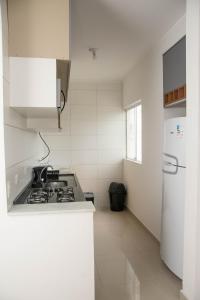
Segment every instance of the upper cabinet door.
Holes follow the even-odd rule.
[[[183,37],[182,39],[166,52],[163,56],[163,80],[164,96],[164,100],[165,106],[174,102],[180,101],[181,100],[185,98],[186,94],[186,37]]]
[[[70,17],[69,0],[15,0],[8,0],[8,10],[9,32],[9,56],[51,58],[69,60],[70,56],[69,53],[70,21],[69,23]]]
[[[56,108],[57,104],[57,89],[56,72],[57,74],[56,59],[30,58],[10,57],[10,103],[11,107],[22,108]]]

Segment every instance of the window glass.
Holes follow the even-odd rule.
[[[142,106],[143,105],[139,104],[127,110],[127,159],[128,159],[140,162],[142,161]]]

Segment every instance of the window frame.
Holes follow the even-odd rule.
[[[139,100],[137,101],[136,101],[125,108],[126,116],[126,160],[136,163],[141,165],[143,160],[142,159],[142,102],[143,101]],[[137,155],[137,151],[138,139],[136,134],[136,141],[135,150],[136,156],[137,157],[133,158],[128,157],[128,132],[127,115],[128,111],[137,107],[137,106],[141,106],[141,160],[138,159]],[[137,131],[137,115],[136,117],[135,123],[136,129],[136,133]]]

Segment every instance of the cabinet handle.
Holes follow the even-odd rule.
[[[62,129],[61,126],[61,112],[60,108],[57,108],[58,120],[58,129]]]

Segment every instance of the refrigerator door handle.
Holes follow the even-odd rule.
[[[167,174],[176,175],[178,172],[178,166],[172,164],[168,164],[174,166],[176,168],[175,171],[168,171],[164,169],[163,170],[162,169],[163,173]]]
[[[163,173],[167,174],[176,175],[178,172],[178,158],[172,155],[165,153],[164,154],[164,155],[175,160],[175,163],[172,163],[168,161],[164,161],[165,165],[167,166],[171,166],[175,167],[175,170],[174,171],[170,171],[163,169],[163,171],[162,169]]]
[[[170,165],[179,166],[178,158],[177,157],[167,153],[164,153],[165,156],[175,160],[175,163]]]

